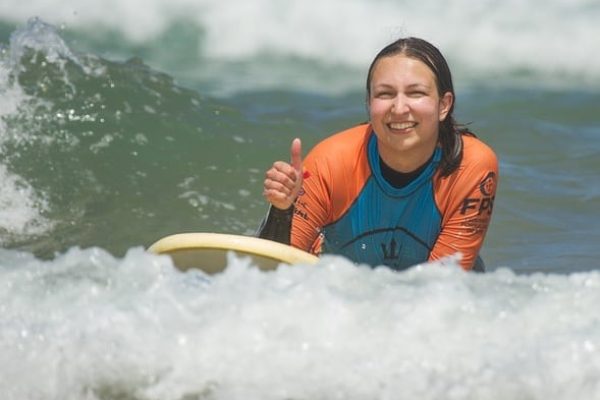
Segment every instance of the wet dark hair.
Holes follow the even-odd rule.
[[[475,136],[463,126],[458,124],[453,117],[454,106],[456,99],[450,69],[445,59],[439,50],[430,43],[422,39],[411,37],[399,39],[383,48],[376,56],[369,67],[366,84],[367,96],[366,100],[368,108],[371,92],[371,82],[374,69],[380,59],[401,54],[423,62],[433,72],[436,79],[437,90],[440,97],[449,91],[453,96],[453,101],[445,119],[439,123],[439,136],[438,140],[442,149],[442,157],[439,167],[442,177],[449,175],[457,169],[462,159],[462,151],[463,145],[462,134]]]

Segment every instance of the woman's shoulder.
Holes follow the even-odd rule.
[[[313,148],[310,152],[313,157],[338,159],[353,153],[355,158],[358,151],[367,144],[371,129],[369,124],[360,124],[334,134],[324,139],[316,145]]]
[[[497,168],[497,157],[493,149],[481,140],[475,136],[465,134],[462,136],[463,142],[463,155],[461,163],[463,167],[478,165]]]
[[[463,206],[466,211],[473,202],[481,201],[483,205],[489,205],[490,198],[494,196],[498,180],[498,161],[495,153],[492,148],[478,138],[465,133],[462,137],[463,141],[463,155],[459,167],[451,174],[435,181],[436,187],[436,201],[441,210],[456,210]],[[487,203],[480,199],[486,199]]]

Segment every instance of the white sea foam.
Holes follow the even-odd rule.
[[[4,146],[8,141],[14,139],[13,134],[9,132],[4,118],[15,115],[28,97],[17,83],[10,77],[14,67],[10,59],[11,53],[6,53],[0,59],[0,189],[0,246],[17,237],[35,235],[45,232],[52,226],[51,222],[42,215],[48,210],[48,204],[43,193],[38,192],[22,177],[10,171],[4,163],[7,157]]]
[[[595,399],[600,397],[600,324],[596,313],[600,298],[600,273],[594,272],[564,276],[539,274],[521,277],[505,269],[482,275],[462,272],[457,266],[424,265],[404,272],[353,266],[342,258],[328,257],[315,266],[286,266],[270,273],[258,272],[246,260],[230,257],[228,270],[210,278],[194,270],[184,274],[174,270],[168,258],[149,255],[136,247],[121,260],[99,249],[73,249],[51,261],[42,262],[28,255],[0,249],[0,389],[4,399],[99,399],[116,398],[171,399],[194,398],[227,399],[507,399]]]
[[[596,51],[600,28],[600,6],[587,0],[550,0],[542,4],[512,0],[500,2],[460,0],[441,4],[436,0],[409,1],[365,0],[296,1],[282,3],[278,0],[250,0],[243,2],[207,0],[116,0],[101,2],[90,0],[33,0],[29,1],[5,0],[0,4],[0,19],[21,23],[36,15],[51,23],[77,30],[94,31],[112,30],[120,33],[133,43],[150,43],[173,26],[184,24],[195,26],[206,34],[197,52],[211,59],[241,61],[260,58],[268,54],[277,56],[316,60],[325,65],[337,65],[364,70],[378,49],[391,40],[402,35],[422,36],[438,45],[448,57],[457,71],[493,80],[506,75],[520,75],[550,84],[566,81],[570,85],[586,86],[600,81],[600,53]]]
[[[51,223],[42,214],[47,210],[48,205],[43,195],[37,192],[23,179],[19,176],[8,172],[5,166],[0,164],[0,196],[0,246],[6,243],[10,238],[40,234],[46,231],[51,227]]]

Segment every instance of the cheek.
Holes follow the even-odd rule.
[[[415,102],[413,105],[413,110],[417,113],[424,117],[433,119],[438,121],[440,114],[440,110],[436,102],[428,99],[423,99],[423,101]]]
[[[387,106],[385,102],[379,101],[375,99],[376,100],[371,100],[369,106],[369,112],[371,117],[373,118],[373,117],[385,115],[387,111]]]

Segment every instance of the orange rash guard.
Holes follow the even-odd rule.
[[[385,265],[395,269],[404,269],[416,264],[457,253],[462,253],[461,265],[466,269],[472,269],[483,242],[491,217],[497,184],[498,164],[496,156],[490,148],[475,137],[463,135],[463,156],[459,167],[447,177],[441,177],[437,167],[441,158],[441,148],[437,148],[429,163],[419,175],[405,187],[395,188],[384,179],[381,172],[376,138],[370,125],[360,125],[329,137],[314,147],[304,161],[304,175],[303,186],[295,205],[290,238],[292,246],[315,253],[331,253],[343,255],[356,262],[374,266]]]

